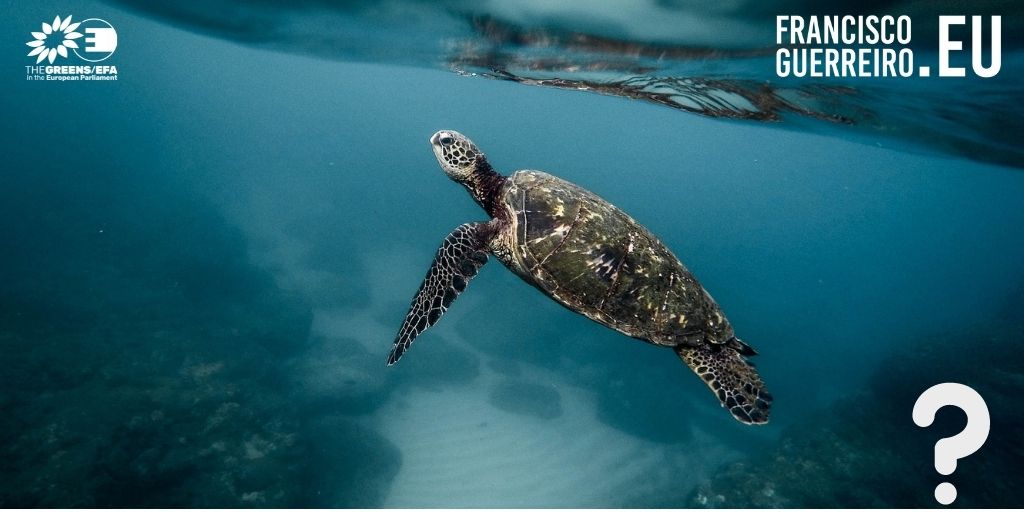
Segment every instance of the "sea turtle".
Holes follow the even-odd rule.
[[[522,279],[567,308],[626,335],[654,344],[671,348],[702,379],[737,420],[749,424],[766,424],[772,399],[754,367],[745,358],[757,353],[737,337],[721,309],[679,259],[654,235],[628,215],[595,194],[572,183],[540,171],[520,170],[507,177],[496,172],[475,144],[457,131],[441,130],[429,138],[435,155],[446,176],[463,185],[492,220],[462,224],[444,239],[396,337],[387,365],[397,363],[416,337],[437,322],[492,254]]]

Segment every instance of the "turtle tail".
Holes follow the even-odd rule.
[[[746,424],[764,424],[768,422],[769,411],[773,399],[753,365],[743,357],[756,354],[752,347],[735,338],[724,344],[704,344],[697,347],[675,346],[677,354],[708,386],[716,395],[724,407],[739,421]]]

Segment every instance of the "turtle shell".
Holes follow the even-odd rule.
[[[519,171],[511,176],[503,198],[514,214],[515,243],[512,251],[521,275],[542,291],[566,307],[630,336],[661,345],[689,345],[704,341],[723,344],[733,336],[733,330],[718,306],[693,276],[661,241],[627,214],[595,194],[567,181],[539,171]]]

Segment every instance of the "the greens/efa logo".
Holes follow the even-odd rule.
[[[913,51],[909,46],[911,42],[911,20],[909,16],[797,16],[779,15],[776,20],[777,37],[776,72],[779,77],[931,77],[931,68],[927,64],[915,68]],[[1001,16],[991,16],[988,30],[990,34],[989,57],[985,58],[984,29],[982,16],[971,16],[969,28],[971,45],[970,66],[976,77],[991,78],[999,72],[1001,64]],[[965,41],[951,35],[951,28],[967,24],[967,16],[938,16],[938,77],[966,77],[966,67],[951,64],[951,57],[959,64],[966,64],[966,56],[962,54]]]
[[[26,66],[26,80],[54,80],[63,81],[86,80],[117,80],[117,68],[111,65],[51,65],[60,59],[69,59],[73,62],[98,63],[108,59],[115,53],[118,43],[117,32],[109,22],[98,18],[90,18],[77,22],[73,21],[71,14],[62,19],[59,15],[50,23],[43,21],[40,32],[31,32],[33,39],[26,43],[31,49],[26,56],[35,58],[35,65]],[[77,59],[71,58],[72,53]]]

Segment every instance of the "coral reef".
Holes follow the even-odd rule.
[[[93,181],[70,185],[55,168],[22,179],[17,188],[31,193],[6,195],[0,214],[23,221],[4,227],[0,277],[6,290],[0,297],[0,350],[4,355],[4,372],[0,372],[0,507],[205,507],[378,506],[402,461],[398,449],[370,427],[336,413],[357,413],[376,406],[383,383],[358,372],[368,362],[357,344],[309,339],[311,314],[306,304],[276,287],[270,275],[249,262],[245,238],[207,203],[167,183],[133,177],[97,166]],[[289,384],[293,369],[280,361],[311,350],[314,354],[346,347],[323,364],[337,365],[338,377],[324,381],[325,369],[307,374],[313,398],[333,395],[330,410],[294,399]]]

